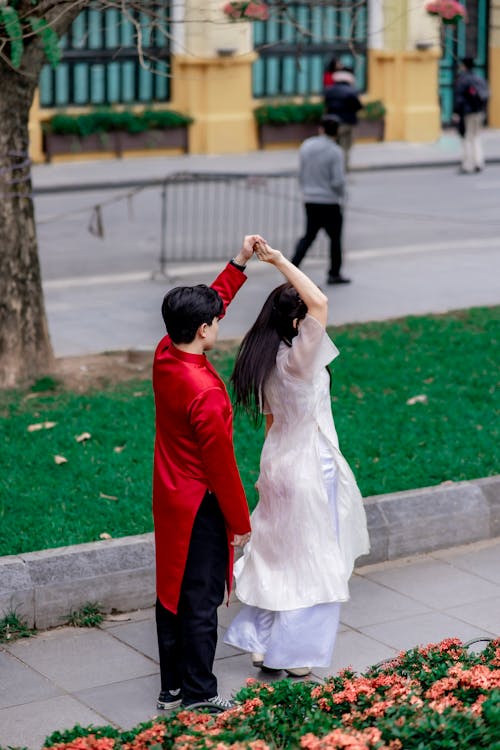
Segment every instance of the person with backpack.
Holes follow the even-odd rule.
[[[466,174],[483,171],[484,166],[484,158],[480,135],[481,128],[484,122],[489,95],[489,87],[485,80],[473,72],[474,60],[470,57],[464,57],[461,62],[461,69],[455,85],[455,92],[454,111],[459,133],[463,139],[463,157],[460,172]]]
[[[324,88],[324,100],[326,113],[340,118],[337,136],[337,141],[343,152],[345,171],[349,171],[349,159],[352,146],[354,129],[358,121],[357,113],[363,106],[358,95],[358,90],[355,85],[355,78],[352,68],[344,67],[335,70],[333,82]]]

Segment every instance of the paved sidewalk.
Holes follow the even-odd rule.
[[[478,227],[477,236],[446,235],[450,224],[436,224],[433,238],[414,236],[408,223],[407,239],[393,247],[383,245],[387,232],[375,215],[373,223],[373,246],[352,250],[348,244],[344,257],[343,271],[355,281],[349,288],[329,287],[327,291],[330,298],[330,324],[379,320],[413,314],[438,313],[471,306],[497,304],[499,300],[497,280],[500,276],[499,235],[488,236],[488,221]],[[149,250],[136,259],[121,256],[113,244],[127,243],[126,229],[114,225],[111,213],[113,243],[103,244],[102,253],[108,252],[116,265],[111,273],[109,263],[102,272],[100,264],[79,263],[85,252],[85,245],[74,250],[75,270],[60,279],[55,272],[44,279],[45,300],[52,342],[57,356],[85,355],[103,351],[127,349],[152,349],[164,332],[158,312],[159,302],[168,288],[176,284],[211,283],[222,263],[173,263],[167,267],[169,278],[151,281],[152,262],[144,260]],[[297,169],[297,153],[297,149],[214,156],[147,157],[105,161],[64,163],[34,166],[34,189],[46,191],[95,189],[95,195],[81,194],[82,205],[106,196],[105,187],[121,188],[161,178],[169,173],[181,171],[271,172]],[[458,164],[461,152],[460,138],[450,130],[432,144],[390,143],[358,144],[353,149],[352,163],[355,169],[379,169],[410,166]],[[253,263],[249,271],[249,280],[231,307],[231,314],[222,322],[220,337],[227,339],[242,337],[254,317],[258,305],[281,278],[273,269]],[[500,130],[485,130],[483,138],[487,158],[493,165],[482,175],[465,178],[467,187],[477,192],[479,187],[489,187],[484,192],[486,208],[497,185],[500,160]],[[69,223],[49,237],[52,265],[57,262],[57,253],[67,256],[66,245],[75,231],[86,233],[86,224]],[[317,283],[324,285],[325,261],[307,257],[303,267]],[[368,221],[347,206],[348,226]],[[150,238],[137,237],[137,227],[131,227],[136,232],[132,244],[139,241],[149,248]],[[401,220],[388,217],[387,227],[393,222],[401,235]],[[350,180],[361,181],[361,175],[351,175]],[[79,267],[92,269],[79,274]]]
[[[346,253],[342,271],[356,282],[347,286],[324,286],[325,259],[306,259],[302,267],[329,296],[329,324],[334,325],[448,311],[467,307],[497,305],[500,301],[498,280],[500,276],[500,240],[496,238],[454,241],[452,245],[443,242],[395,248]],[[220,261],[212,264],[178,264],[168,269],[171,276],[168,280],[151,281],[150,273],[126,274],[114,277],[91,277],[48,281],[44,283],[45,301],[52,343],[57,357],[85,355],[106,351],[130,350],[153,350],[165,331],[158,311],[164,294],[173,285],[211,283],[224,264]],[[277,270],[253,260],[248,270],[248,280],[231,305],[230,313],[221,321],[219,340],[239,339],[244,335],[270,291],[283,281]]]
[[[56,730],[68,729],[78,723],[82,726],[112,724],[125,730],[153,717],[159,681],[154,612],[150,609],[122,615],[109,616],[101,628],[88,630],[63,627],[0,648],[0,746],[24,746],[32,750],[39,750],[46,736]],[[314,669],[314,678],[319,679],[349,665],[360,671],[404,649],[449,637],[458,637],[465,641],[482,637],[498,637],[500,618],[500,539],[357,569],[351,581],[351,601],[342,607],[341,624],[331,669]],[[229,695],[238,690],[249,676],[270,679],[251,667],[248,656],[222,643],[223,633],[238,610],[238,603],[220,609],[220,634],[215,667],[221,694]]]
[[[270,172],[296,170],[298,163],[298,149],[278,149],[235,154],[215,155],[192,155],[143,157],[94,161],[65,162],[34,166],[32,172],[35,192],[62,191],[109,187],[126,187],[160,179],[176,172],[220,172],[241,173]],[[435,143],[388,142],[355,144],[352,150],[351,162],[353,170],[392,169],[454,165],[460,164],[462,149],[461,140],[455,130],[446,130]],[[491,164],[500,162],[500,130],[486,129],[482,136],[486,162]]]

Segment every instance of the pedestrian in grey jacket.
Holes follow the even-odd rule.
[[[342,206],[344,198],[345,182],[344,161],[343,152],[336,142],[339,120],[335,115],[324,115],[320,121],[319,135],[306,139],[301,146],[299,152],[299,182],[305,206],[306,218],[306,231],[304,236],[298,241],[292,261],[295,265],[299,266],[317,235],[320,229],[324,229],[330,238],[330,266],[327,280],[328,284],[350,283],[350,280],[341,275],[342,254],[341,240],[343,217]]]

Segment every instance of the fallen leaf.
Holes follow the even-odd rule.
[[[58,465],[63,464],[68,462],[67,458],[61,455],[55,455],[54,458],[54,462]]]
[[[104,540],[108,540],[112,538],[110,534],[106,532],[104,532],[99,535],[100,540],[101,539]]]
[[[101,498],[113,500],[118,500],[118,498],[117,496],[113,496],[100,492],[99,495]]]
[[[37,431],[44,429],[50,429],[54,427],[57,423],[55,422],[46,421],[46,422],[37,423],[29,425],[27,428],[28,432],[32,432]]]
[[[124,445],[120,446],[115,446],[113,449],[114,452],[116,453],[120,453],[124,450],[126,446]]]
[[[428,401],[428,397],[424,394],[420,394],[410,398],[406,401],[407,406],[408,405],[413,405],[417,403],[427,403]]]
[[[88,432],[84,432],[74,438],[78,442],[83,442],[92,438],[91,434]]]

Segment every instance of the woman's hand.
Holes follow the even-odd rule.
[[[250,532],[242,535],[235,534],[234,537],[233,541],[231,543],[232,546],[237,547],[242,547],[246,545],[250,539],[251,535],[251,533]]]
[[[267,262],[273,264],[275,264],[280,261],[283,257],[281,251],[272,248],[264,241],[259,241],[254,244],[254,249],[255,253],[260,261]]]
[[[265,243],[265,241],[259,234],[255,234],[245,236],[243,242],[242,247],[237,256],[235,256],[234,260],[241,265],[246,265],[252,256],[254,252],[254,246],[258,243]]]

